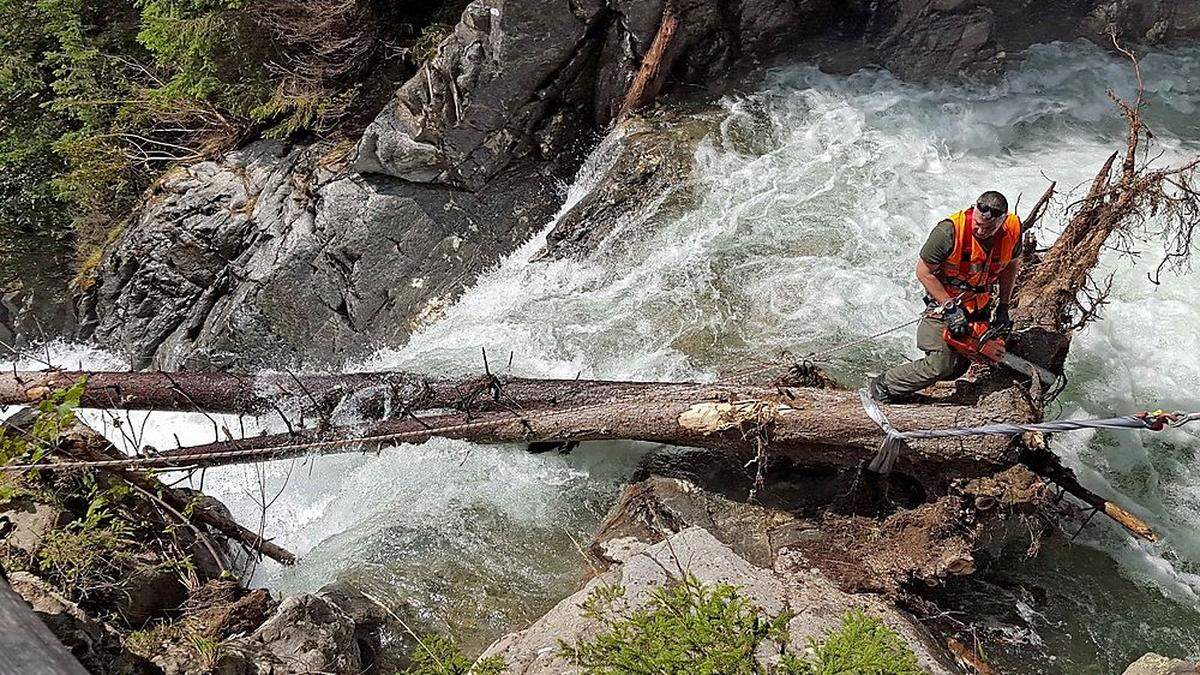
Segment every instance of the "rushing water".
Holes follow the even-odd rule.
[[[699,203],[684,214],[627,231],[586,261],[527,262],[542,242],[534,239],[479,282],[440,321],[414,336],[408,346],[347,367],[478,371],[480,347],[513,358],[512,371],[538,375],[652,378],[704,378],[786,348],[806,353],[908,321],[921,307],[912,268],[916,253],[933,223],[987,189],[998,189],[1028,208],[1052,178],[1067,188],[1086,182],[1110,152],[1120,148],[1124,130],[1105,89],[1130,96],[1134,82],[1128,64],[1087,45],[1050,45],[1031,48],[1011,74],[994,84],[925,87],[903,84],[882,71],[831,77],[804,65],[778,69],[722,102],[724,117],[696,154]],[[256,521],[264,494],[270,505],[266,531],[305,556],[294,570],[265,566],[257,578],[280,591],[311,590],[337,578],[352,580],[428,624],[447,624],[476,646],[500,632],[519,627],[575,588],[580,564],[575,542],[586,539],[646,448],[628,444],[586,445],[570,455],[529,455],[514,447],[477,447],[449,440],[367,457],[343,457],[208,471],[205,487],[245,520]],[[1166,535],[1163,544],[1144,545],[1096,519],[1072,545],[1057,542],[1036,562],[1010,551],[964,593],[973,611],[983,612],[994,659],[1013,672],[1116,672],[1147,649],[1200,656],[1200,539],[1193,526],[1200,511],[1198,431],[1174,430],[1158,434],[1075,434],[1054,443],[1086,485],[1123,503]],[[1142,258],[1132,261],[1113,255],[1102,264],[1114,275],[1113,293],[1102,319],[1074,340],[1060,413],[1071,417],[1158,407],[1200,410],[1200,302],[1192,293],[1200,277],[1188,271],[1155,288],[1146,278],[1162,250],[1148,241]],[[1200,48],[1143,57],[1157,146],[1167,161],[1199,152]],[[847,383],[916,353],[907,329],[839,355],[830,368]],[[188,415],[155,415],[136,443],[166,447],[207,441],[238,420],[209,421]],[[620,139],[608,138],[569,189],[568,205],[602,175]],[[57,352],[67,365],[105,366],[113,357],[75,346]],[[1059,210],[1042,220],[1040,240],[1053,240]],[[142,428],[137,418],[120,433]]]

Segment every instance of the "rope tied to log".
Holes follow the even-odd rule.
[[[1179,427],[1200,419],[1200,412],[1170,411],[1157,410],[1122,416],[1073,420],[1062,420],[1034,423],[996,423],[971,427],[951,428],[928,430],[899,431],[894,428],[879,405],[863,388],[858,393],[865,413],[885,432],[885,438],[879,450],[867,467],[871,471],[884,474],[890,472],[907,440],[992,435],[1017,435],[1028,432],[1064,432],[1088,429],[1127,429],[1160,431],[1168,427]]]

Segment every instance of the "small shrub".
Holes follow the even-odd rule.
[[[812,656],[792,666],[796,672],[811,675],[921,675],[922,671],[915,656],[898,634],[877,619],[867,615],[860,610],[852,610],[844,615],[839,629],[827,635],[822,641],[810,640],[810,649],[814,652]]]
[[[432,634],[422,639],[420,644],[414,649],[410,657],[411,663],[410,667],[404,671],[404,675],[499,675],[504,672],[504,661],[498,657],[491,657],[474,663],[464,655],[459,646],[452,638]]]
[[[126,570],[134,566],[136,562],[132,552],[134,548],[128,541],[126,529],[119,523],[110,523],[102,527],[70,527],[53,531],[47,534],[37,556],[38,570],[62,589],[69,591],[74,597],[86,597],[96,592],[116,588],[122,583]]]
[[[452,31],[452,26],[445,24],[431,24],[423,29],[419,37],[410,49],[410,59],[414,64],[419,65],[428,61],[436,55],[438,46]]]
[[[653,591],[648,607],[629,612],[623,589],[616,587],[600,587],[583,604],[584,615],[599,622],[602,631],[592,640],[571,645],[560,644],[560,653],[586,673],[607,674],[634,672],[678,673],[722,673],[732,675],[754,675],[767,672],[754,658],[755,647],[765,639],[784,646],[789,613],[770,618],[737,592],[737,588],[727,584],[707,586],[689,574],[680,583]]]

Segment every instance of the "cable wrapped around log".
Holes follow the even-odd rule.
[[[1166,412],[1156,411],[1115,417],[1052,421],[1036,423],[998,423],[969,427],[906,431],[896,431],[878,404],[864,388],[858,391],[865,413],[880,426],[886,435],[879,451],[867,467],[871,471],[884,474],[890,472],[907,440],[995,435],[1010,436],[1030,432],[1048,433],[1074,431],[1085,429],[1129,429],[1158,431],[1168,426],[1177,427],[1200,419],[1200,412],[1189,413],[1181,411]]]

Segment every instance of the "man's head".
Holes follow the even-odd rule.
[[[987,238],[995,234],[1003,223],[1008,213],[1008,204],[1006,198],[1000,193],[996,191],[987,191],[980,195],[975,202],[973,222],[976,235],[982,238]]]

